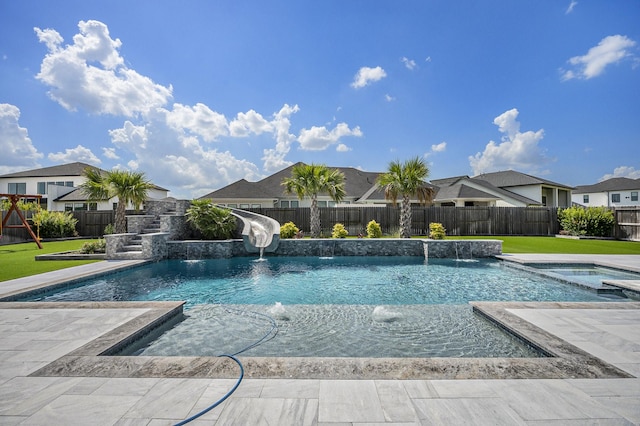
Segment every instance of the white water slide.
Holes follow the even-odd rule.
[[[231,213],[243,223],[242,230],[242,235],[246,252],[255,253],[274,252],[279,244],[280,234],[280,225],[278,221],[269,217],[255,213],[239,209],[231,208]]]

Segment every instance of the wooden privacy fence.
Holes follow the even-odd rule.
[[[560,229],[557,216],[558,208],[538,207],[519,208],[515,207],[412,207],[412,235],[428,235],[428,224],[434,222],[442,223],[446,230],[447,235],[457,236],[474,235],[496,236],[501,235],[551,236],[559,233]],[[343,223],[351,235],[366,234],[366,224],[373,219],[380,224],[384,234],[391,235],[398,233],[400,211],[399,207],[333,207],[320,209],[323,235],[330,236],[334,223]],[[106,225],[114,223],[115,211],[73,211],[73,216],[78,220],[77,229],[79,236],[92,237],[102,237]],[[640,208],[619,208],[614,210],[616,222],[612,236],[623,239],[640,241]],[[281,224],[291,221],[308,235],[310,231],[310,208],[258,208],[250,210],[273,218]],[[3,237],[0,244],[25,241],[30,238],[24,229],[3,229]],[[13,223],[17,218],[12,217],[9,223]]]
[[[544,236],[557,234],[560,230],[557,218],[557,208],[465,207],[412,207],[412,235],[428,235],[430,222],[442,223],[449,235],[521,235]],[[373,219],[380,224],[385,235],[398,233],[400,212],[400,207],[338,207],[338,208],[320,208],[322,231],[324,235],[330,235],[334,223],[341,223],[346,227],[350,235],[366,234],[366,224]],[[291,221],[306,233],[310,232],[310,208],[258,208],[251,211],[274,218],[282,224]]]

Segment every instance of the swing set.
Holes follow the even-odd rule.
[[[41,195],[8,194],[0,194],[0,198],[4,197],[8,198],[11,203],[11,206],[0,224],[0,237],[1,239],[3,229],[16,228],[26,228],[29,234],[41,250],[43,248],[39,236],[39,226],[37,227],[38,235],[35,235],[24,215],[18,206],[19,199],[34,198],[38,200],[38,208],[40,208]],[[6,224],[13,211],[15,211],[20,219],[22,224],[18,225],[8,225]]]

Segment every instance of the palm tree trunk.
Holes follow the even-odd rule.
[[[313,194],[311,197],[310,218],[310,225],[311,237],[316,238],[320,236],[321,229],[320,214],[318,206],[317,195]]]
[[[411,238],[411,227],[412,215],[410,199],[409,195],[403,195],[400,218],[400,238]]]
[[[115,216],[115,233],[127,233],[126,220],[126,203],[119,201],[116,207]]]

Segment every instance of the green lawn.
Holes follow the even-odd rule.
[[[0,282],[8,280],[37,274],[66,268],[83,264],[96,262],[96,260],[67,260],[35,261],[36,255],[76,250],[80,248],[84,242],[92,240],[76,240],[49,242],[42,242],[43,249],[38,249],[36,242],[0,246]]]
[[[640,242],[608,240],[593,240],[581,239],[583,240],[549,237],[535,237],[503,236],[489,237],[491,236],[477,237],[446,237],[446,239],[498,239],[503,241],[502,251],[505,253],[547,253],[570,254],[631,254],[640,255]]]

